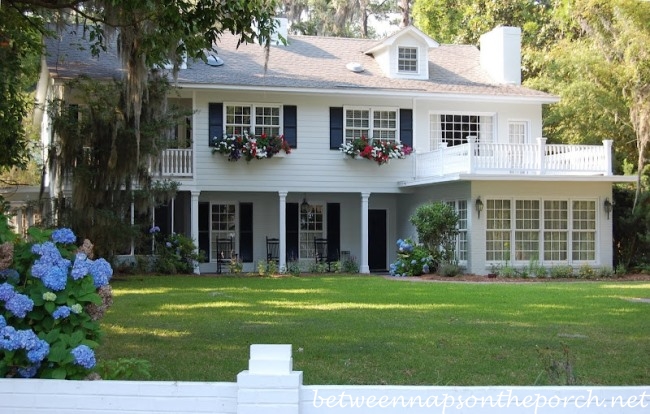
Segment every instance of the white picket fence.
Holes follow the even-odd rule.
[[[42,413],[53,414],[117,413],[128,414],[169,413],[258,414],[360,414],[371,413],[394,414],[400,413],[455,414],[465,413],[498,414],[563,414],[586,413],[591,414],[650,413],[650,386],[617,387],[589,386],[558,387],[506,386],[457,387],[435,386],[385,386],[303,385],[302,372],[293,370],[291,345],[251,345],[249,369],[238,374],[236,382],[76,381],[28,379],[0,379],[0,414]]]

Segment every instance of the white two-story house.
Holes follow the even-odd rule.
[[[326,238],[331,256],[356,258],[362,273],[385,271],[396,258],[396,239],[418,236],[408,219],[420,204],[439,200],[451,204],[460,216],[456,255],[469,273],[486,274],[491,265],[507,261],[518,267],[536,261],[549,267],[555,264],[612,266],[611,188],[613,182],[630,180],[612,173],[612,141],[597,146],[548,144],[542,136],[542,105],[556,103],[557,97],[521,86],[520,29],[501,26],[481,37],[480,48],[469,45],[441,45],[414,27],[408,27],[382,40],[284,35],[288,42],[272,46],[265,71],[265,48],[255,44],[237,45],[236,38],[224,35],[209,62],[191,61],[178,73],[179,92],[172,97],[195,112],[179,129],[183,145],[164,151],[155,174],[181,183],[179,193],[155,222],[164,229],[190,235],[209,256],[200,266],[200,273],[215,273],[220,253],[217,240],[231,237],[245,271],[253,271],[258,261],[267,259],[266,238],[279,238],[280,267],[293,260],[308,263],[315,261],[314,238]],[[63,96],[64,81],[80,72],[90,76],[118,75],[120,66],[113,49],[95,60],[63,38],[49,45],[42,85],[48,85],[44,96]],[[281,133],[293,151],[266,159],[229,161],[227,157],[211,150],[226,130]],[[397,142],[414,148],[409,156],[380,165],[371,160],[345,157],[339,146],[360,136]],[[48,118],[43,117],[43,137],[49,137]]]

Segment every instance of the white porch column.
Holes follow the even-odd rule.
[[[199,201],[200,191],[191,191],[191,237],[197,247],[197,251],[198,253],[199,235]],[[199,264],[195,262],[194,271],[195,274],[200,274]]]
[[[279,269],[281,273],[285,272],[287,267],[286,266],[286,201],[287,191],[280,191],[279,194],[279,257]]]
[[[603,140],[603,143],[605,155],[605,175],[607,176],[611,176],[613,175],[612,162],[612,150],[613,140]]]
[[[360,273],[366,274],[370,273],[368,262],[368,200],[371,193],[365,192],[361,194],[361,248],[360,269]]]

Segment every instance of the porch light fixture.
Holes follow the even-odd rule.
[[[612,212],[612,202],[607,198],[606,198],[603,205],[605,211],[607,216],[608,221],[610,217],[610,213]]]
[[[307,213],[310,211],[310,206],[306,199],[306,196],[305,196],[300,206],[301,208],[301,212],[306,214]]]
[[[476,199],[475,203],[475,207],[478,215],[478,218],[480,218],[480,215],[483,210],[484,206],[480,196]]]

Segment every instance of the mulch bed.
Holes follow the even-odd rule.
[[[536,283],[559,282],[575,282],[598,281],[614,281],[618,282],[637,281],[650,281],[650,275],[646,274],[629,274],[624,276],[601,279],[591,279],[567,278],[558,279],[548,278],[508,278],[499,276],[495,278],[489,278],[486,276],[471,274],[458,275],[454,277],[449,277],[431,274],[415,277],[401,277],[385,276],[389,279],[411,281],[434,281],[457,282],[492,283]]]

